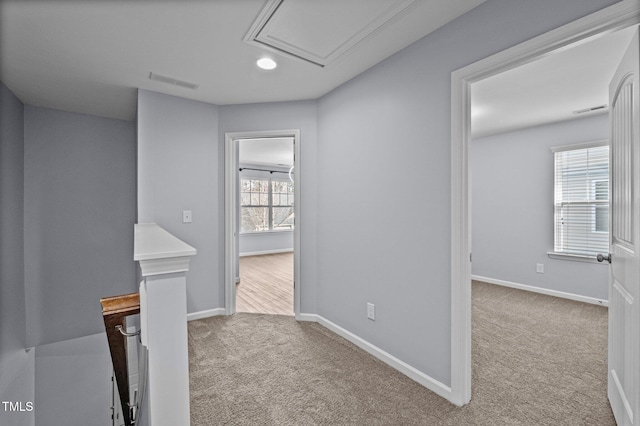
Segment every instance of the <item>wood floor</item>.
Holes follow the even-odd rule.
[[[236,311],[240,312],[294,315],[293,302],[293,252],[285,253],[240,257],[239,267],[240,281],[236,288]]]

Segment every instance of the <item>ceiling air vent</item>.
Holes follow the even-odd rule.
[[[152,80],[161,82],[181,87],[186,88],[193,90],[195,90],[200,86],[197,84],[180,80],[170,77],[158,74],[151,72],[148,77]]]
[[[606,103],[605,105],[601,105],[583,109],[574,111],[573,110],[573,114],[577,114],[576,115],[585,113],[592,112],[600,110],[603,110],[607,108],[607,107]]]

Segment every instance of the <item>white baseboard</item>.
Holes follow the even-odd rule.
[[[450,387],[429,376],[374,345],[345,329],[317,314],[300,313],[294,318],[298,321],[311,322],[316,322],[331,331],[344,338],[378,359],[440,396],[450,401],[452,396]],[[223,307],[209,310],[193,313],[187,315],[189,321],[219,315],[224,315],[227,313]]]
[[[191,321],[210,317],[222,315],[226,314],[225,308],[215,308],[209,310],[201,311],[187,314],[187,321]]]
[[[609,305],[608,300],[604,300],[581,295],[554,290],[517,283],[496,279],[474,275],[472,275],[470,279],[498,285],[523,290],[571,300],[608,307]]]
[[[240,253],[239,255],[240,257],[251,256],[280,253],[293,252],[293,248],[286,248],[284,249],[277,249],[261,251],[251,252]]]
[[[296,315],[295,319],[298,321],[311,322],[319,322],[318,318],[320,317],[316,314],[311,314],[301,313],[297,315]]]
[[[398,371],[440,396],[451,401],[451,388],[436,380],[374,345],[354,334],[319,315],[313,314],[300,314],[295,318],[300,321],[314,321],[349,341]]]

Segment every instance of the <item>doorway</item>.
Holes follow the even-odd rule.
[[[471,138],[471,84],[527,63],[576,43],[640,23],[640,5],[630,2],[621,2],[581,19],[463,68],[452,73],[452,187],[451,280],[452,284],[451,351],[451,401],[460,406],[468,403],[471,398],[471,243],[469,145]]]
[[[576,113],[588,106],[609,104],[608,85],[633,35],[634,27],[571,48],[472,84],[472,140],[470,148],[472,235],[472,361],[474,397],[484,398],[491,374],[501,378],[491,394],[507,400],[505,390],[521,396],[537,388],[536,404],[541,403],[539,413],[564,413],[553,421],[561,423],[586,416],[599,419],[600,425],[613,422],[607,397],[607,307],[609,266],[596,261],[595,254],[609,252],[608,213],[608,107]],[[569,395],[581,394],[589,403],[573,411]],[[508,403],[510,410],[519,411],[527,399],[515,399]],[[578,392],[577,377],[585,379]]]
[[[239,162],[239,193],[238,246],[239,256],[236,286],[236,312],[293,315],[293,245],[295,192],[293,182],[294,140],[290,138],[262,138],[238,140]]]
[[[300,207],[297,190],[300,186],[299,159],[300,141],[299,130],[226,133],[225,138],[225,307],[227,315],[240,312],[299,315],[300,298],[299,289],[300,259]]]

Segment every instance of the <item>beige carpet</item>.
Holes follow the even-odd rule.
[[[272,315],[237,314],[232,317],[215,317],[189,323],[191,410],[192,426],[213,425],[615,425],[606,397],[606,340],[607,312],[605,308],[481,283],[473,283],[473,391],[471,403],[463,408],[456,407],[319,325],[312,323],[297,323],[292,317]]]

